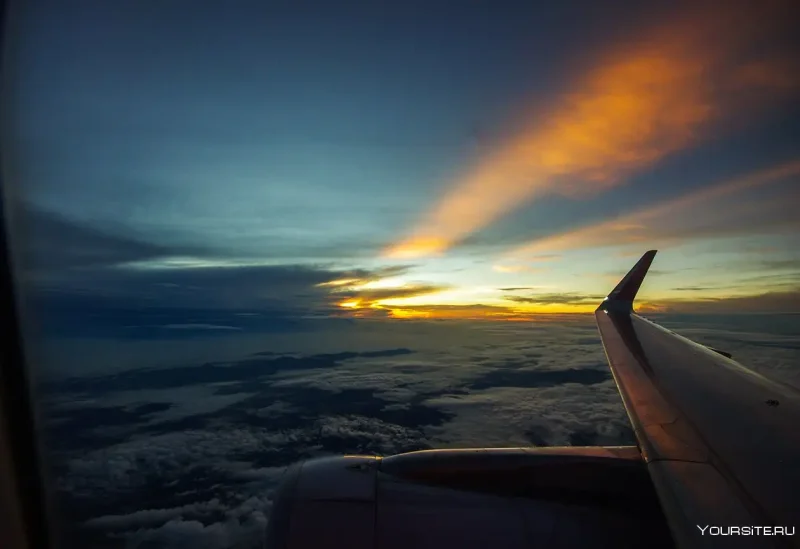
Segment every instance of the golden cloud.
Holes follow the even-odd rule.
[[[698,10],[654,28],[644,29],[642,35],[608,50],[596,66],[581,77],[543,116],[531,121],[527,128],[465,174],[427,215],[410,236],[385,250],[384,255],[392,258],[429,256],[442,253],[455,243],[526,202],[550,193],[578,196],[600,192],[623,183],[627,175],[655,163],[673,152],[689,147],[703,137],[710,124],[734,113],[739,117],[756,106],[773,102],[778,95],[798,88],[795,58],[748,59],[746,50],[753,40],[770,33],[785,20],[783,4],[766,2],[757,15],[751,5],[745,16],[734,6],[722,13],[717,9]]]
[[[416,306],[393,306],[388,309],[392,318],[403,319],[447,319],[470,320],[513,320],[519,316],[509,307],[477,304],[469,304],[467,305],[438,305]]]
[[[322,283],[317,286],[329,288],[331,301],[343,311],[355,316],[363,316],[368,313],[378,311],[386,312],[390,309],[383,302],[394,302],[422,296],[437,295],[452,288],[447,285],[419,284],[407,283],[394,283],[391,279],[371,278],[344,278]],[[387,282],[393,282],[390,284],[383,284]]]

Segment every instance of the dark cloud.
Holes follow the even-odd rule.
[[[675,300],[659,301],[658,306],[668,312],[679,313],[713,314],[724,313],[793,313],[800,312],[800,288],[799,290],[766,292],[758,295],[735,297]]]
[[[154,369],[143,368],[107,376],[84,377],[74,377],[42,384],[44,390],[68,393],[107,393],[117,391],[129,391],[183,387],[191,385],[235,382],[246,388],[248,384],[273,375],[283,370],[297,371],[309,369],[335,368],[341,361],[359,358],[389,357],[412,354],[413,350],[402,348],[363,352],[348,352],[300,356],[256,356],[232,363],[208,363],[196,366]]]
[[[297,330],[313,318],[347,315],[336,303],[356,295],[368,300],[416,295],[438,290],[438,286],[421,285],[408,289],[346,291],[329,283],[344,279],[357,280],[362,284],[407,272],[410,266],[400,265],[371,269],[343,269],[328,265],[252,265],[210,266],[221,259],[198,255],[208,250],[169,247],[124,235],[122,231],[87,226],[21,203],[16,209],[13,223],[16,237],[18,266],[32,328],[44,334],[63,336],[94,336],[145,339],[210,337],[232,330],[265,331]],[[136,268],[132,265],[187,256],[197,257],[200,266],[161,268]]]
[[[719,289],[718,287],[704,286],[691,286],[687,287],[677,287],[671,289],[674,291],[703,291]]]
[[[779,273],[772,273],[750,276],[743,278],[740,282],[745,283],[754,283],[763,287],[791,286],[792,287],[800,286],[800,272],[787,272]],[[754,284],[750,284],[751,288]]]
[[[451,288],[451,285],[418,284],[400,288],[348,289],[336,292],[336,296],[340,297],[345,300],[362,300],[367,304],[382,300],[420,296],[442,291]]]
[[[310,329],[316,324],[312,319],[305,319],[301,317],[307,310],[288,303],[251,303],[252,307],[246,309],[226,308],[222,306],[215,308],[190,306],[179,298],[173,299],[179,304],[171,306],[168,296],[160,299],[144,294],[141,299],[136,299],[135,295],[94,295],[81,292],[51,291],[26,296],[31,333],[43,337],[94,337],[145,340],[172,339],[191,339],[223,336],[232,331],[277,332]]]
[[[128,406],[85,406],[52,410],[47,419],[49,426],[59,432],[59,436],[50,439],[50,448],[55,451],[78,449],[84,450],[100,448],[123,442],[127,439],[129,433],[115,428],[136,425],[153,415],[169,409],[172,405],[168,403],[147,403],[142,405]]]
[[[25,203],[17,203],[11,215],[11,229],[16,244],[15,249],[17,259],[24,270],[39,274],[55,270],[104,267],[127,262],[150,260],[175,255],[187,255],[190,250],[178,250],[140,240],[106,228],[102,229],[74,222],[57,213],[45,211]]]
[[[212,255],[208,248],[167,245],[148,241],[113,225],[95,226],[77,222],[22,202],[14,204],[12,222],[18,270],[32,328],[45,335],[114,337],[146,339],[212,337],[233,330],[262,331],[296,330],[307,324],[309,318],[341,317],[349,314],[336,303],[355,297],[369,301],[390,297],[405,297],[440,290],[441,286],[419,285],[410,288],[353,290],[335,285],[336,281],[349,280],[363,284],[407,272],[411,265],[397,265],[372,269],[357,268],[343,269],[330,264],[294,264],[254,265],[251,260],[223,254]],[[375,310],[371,316],[386,316],[387,312]],[[173,263],[179,258],[192,258],[186,263]]]
[[[336,274],[341,278],[327,281],[332,282],[336,280],[351,280],[351,283],[358,283],[363,284],[385,278],[397,276],[404,274],[415,266],[407,263],[406,265],[395,265],[380,267],[373,269],[369,269],[357,268],[341,270],[335,270]]]
[[[589,429],[578,429],[569,434],[569,444],[572,446],[592,446],[597,445],[598,436],[596,431]]]
[[[763,260],[759,262],[759,265],[767,269],[782,270],[791,270],[800,271],[800,258],[790,258],[784,259]]]
[[[606,381],[611,378],[609,371],[586,369],[574,369],[547,371],[537,370],[510,370],[498,369],[482,375],[470,387],[477,390],[495,387],[550,387],[570,383],[576,383],[586,385],[592,385]]]
[[[528,296],[509,296],[505,299],[521,303],[540,304],[572,304],[577,305],[589,303],[599,303],[606,296],[602,295],[586,295],[571,293],[565,293],[563,294],[539,294]]]
[[[533,446],[548,446],[552,433],[550,429],[545,425],[534,425],[525,431],[525,436]]]
[[[358,358],[368,358],[391,357],[413,354],[415,351],[404,348],[399,348],[397,349],[391,349],[375,351],[359,352],[343,352],[339,353],[314,355],[315,358],[320,359],[328,359],[337,361]]]

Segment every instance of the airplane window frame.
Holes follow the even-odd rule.
[[[0,139],[0,308],[4,315],[5,342],[0,348],[0,545],[11,549],[24,548],[53,548],[53,531],[45,478],[32,391],[32,373],[25,360],[21,327],[18,288],[15,284],[8,225],[9,221],[6,183],[8,150],[5,146],[7,135],[5,131]],[[0,54],[4,58],[0,62],[0,74],[7,77],[7,43],[13,39],[14,28],[8,22],[14,19],[11,4],[0,0]],[[1,98],[8,101],[8,79],[4,77]]]

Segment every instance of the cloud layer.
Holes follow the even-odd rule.
[[[136,368],[114,374],[62,375],[40,386],[48,428],[45,440],[67,539],[80,546],[106,547],[119,542],[131,547],[180,547],[189,541],[201,548],[258,547],[270,510],[272,494],[286,465],[300,459],[338,453],[387,454],[430,447],[627,444],[634,440],[604,357],[596,329],[590,317],[554,317],[535,323],[452,322],[443,328],[428,322],[366,323],[350,336],[339,333],[316,353],[287,353],[262,338],[260,351],[248,354],[242,344],[239,356],[220,363],[151,368],[157,357],[142,361]],[[665,325],[702,343],[731,352],[736,359],[771,377],[800,386],[795,365],[800,348],[796,335],[797,317],[699,317],[674,315],[657,317]],[[357,338],[366,348],[347,350],[347,337]],[[229,335],[232,346],[244,341],[242,335]]]

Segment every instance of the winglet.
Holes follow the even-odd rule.
[[[616,312],[632,312],[632,308],[633,302],[645,276],[658,250],[651,250],[646,252],[634,266],[608,295],[599,306],[597,310],[604,310]]]

